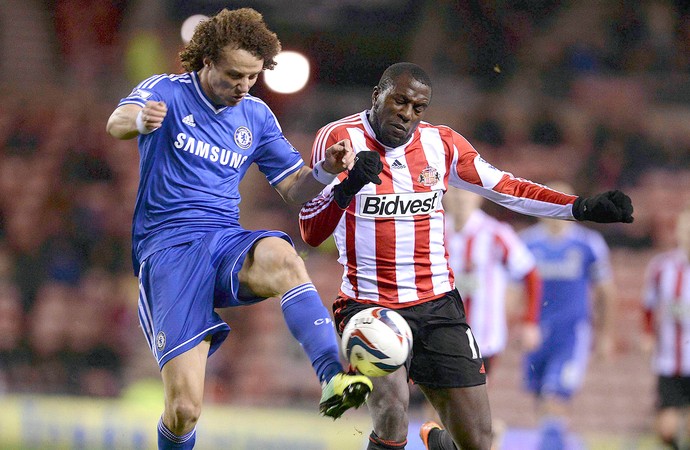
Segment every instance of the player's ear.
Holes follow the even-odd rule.
[[[372,105],[375,105],[376,101],[377,97],[378,99],[379,91],[378,86],[374,86],[372,93],[371,99],[372,101]]]
[[[204,57],[202,61],[204,65],[204,66],[209,67],[212,61],[211,60],[207,55],[206,57]]]

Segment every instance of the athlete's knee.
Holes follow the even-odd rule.
[[[281,254],[275,256],[275,262],[274,275],[278,280],[279,284],[284,286],[291,287],[297,284],[309,281],[305,263],[303,259],[294,251],[285,251]]]
[[[201,413],[201,402],[187,397],[178,397],[173,399],[166,406],[166,424],[174,434],[182,434],[192,429],[198,421]]]

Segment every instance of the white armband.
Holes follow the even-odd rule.
[[[338,174],[334,174],[330,173],[323,168],[323,160],[322,160],[315,164],[312,170],[312,174],[316,180],[325,185],[329,185],[334,180],[338,177]]]
[[[155,129],[148,129],[145,125],[142,117],[143,115],[143,109],[140,109],[136,117],[135,122],[137,130],[140,134],[144,135],[152,133]]]

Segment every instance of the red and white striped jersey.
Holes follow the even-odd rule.
[[[539,302],[541,295],[541,284],[537,273],[535,259],[527,247],[520,239],[512,227],[493,218],[480,209],[475,209],[461,230],[457,231],[451,217],[446,218],[446,237],[450,266],[454,273],[456,286],[463,299],[468,321],[476,338],[482,345],[482,354],[487,358],[503,351],[506,347],[508,331],[506,313],[506,297],[508,285],[511,281],[518,281],[524,284],[527,301],[525,319],[533,323],[538,321]]]
[[[344,267],[340,295],[361,301],[379,304],[394,308],[404,307],[438,298],[454,288],[454,280],[445,245],[442,197],[449,185],[470,190],[512,210],[530,215],[573,220],[572,204],[577,197],[559,192],[500,170],[487,163],[461,135],[448,127],[421,122],[408,142],[396,148],[387,147],[377,141],[367,118],[367,110],[327,125],[319,130],[312,149],[311,166],[323,159],[327,148],[342,139],[350,139],[355,152],[370,150],[379,152],[383,163],[382,185],[367,184],[355,197],[345,212],[333,200],[332,187],[338,180],[324,189],[321,194],[303,206],[300,212],[300,227],[303,240],[315,247],[333,234],[339,253],[339,261]]]
[[[655,373],[665,376],[690,376],[690,260],[687,254],[680,249],[676,249],[656,255],[647,266],[644,285],[643,298],[648,330],[656,334],[656,350],[652,366]]]

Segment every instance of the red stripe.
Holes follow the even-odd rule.
[[[682,374],[683,348],[683,344],[684,340],[683,335],[683,325],[681,317],[677,317],[675,325],[675,342],[676,346],[675,350],[676,370],[676,376],[680,376]],[[679,265],[678,270],[675,291],[675,301],[676,305],[680,310],[682,301],[681,297],[683,282],[683,274],[684,274],[682,265]]]
[[[352,286],[355,297],[358,297],[358,288],[356,267],[357,265],[357,258],[355,246],[356,218],[350,211],[355,207],[356,202],[354,200],[349,206],[347,211],[345,213],[346,218],[345,223],[346,256],[347,260],[346,264],[347,266],[347,277]]]
[[[418,215],[414,217],[415,241],[415,246],[413,258],[415,263],[415,282],[418,298],[428,295],[433,289],[431,266],[430,238],[431,222],[428,215]],[[416,131],[413,140],[407,148],[405,155],[411,178],[411,182],[414,192],[431,192],[431,187],[422,185],[419,181],[418,177],[429,164],[420,141],[420,133]],[[435,167],[436,171],[440,168]]]
[[[473,254],[474,246],[476,235],[472,235],[467,239],[466,243],[464,259],[464,272],[468,273],[472,272],[473,268]],[[472,299],[470,293],[466,293],[465,297],[462,299],[464,303],[466,317],[469,321]]]
[[[375,236],[376,256],[377,265],[376,272],[379,295],[381,298],[398,299],[396,266],[397,268],[396,247],[396,218],[377,218],[375,221]],[[393,186],[391,169],[382,154],[383,170],[380,177],[383,183],[376,187],[377,194],[381,194],[385,192],[393,192]],[[384,152],[377,143],[374,147],[380,153]],[[371,144],[376,144],[372,140]]]

